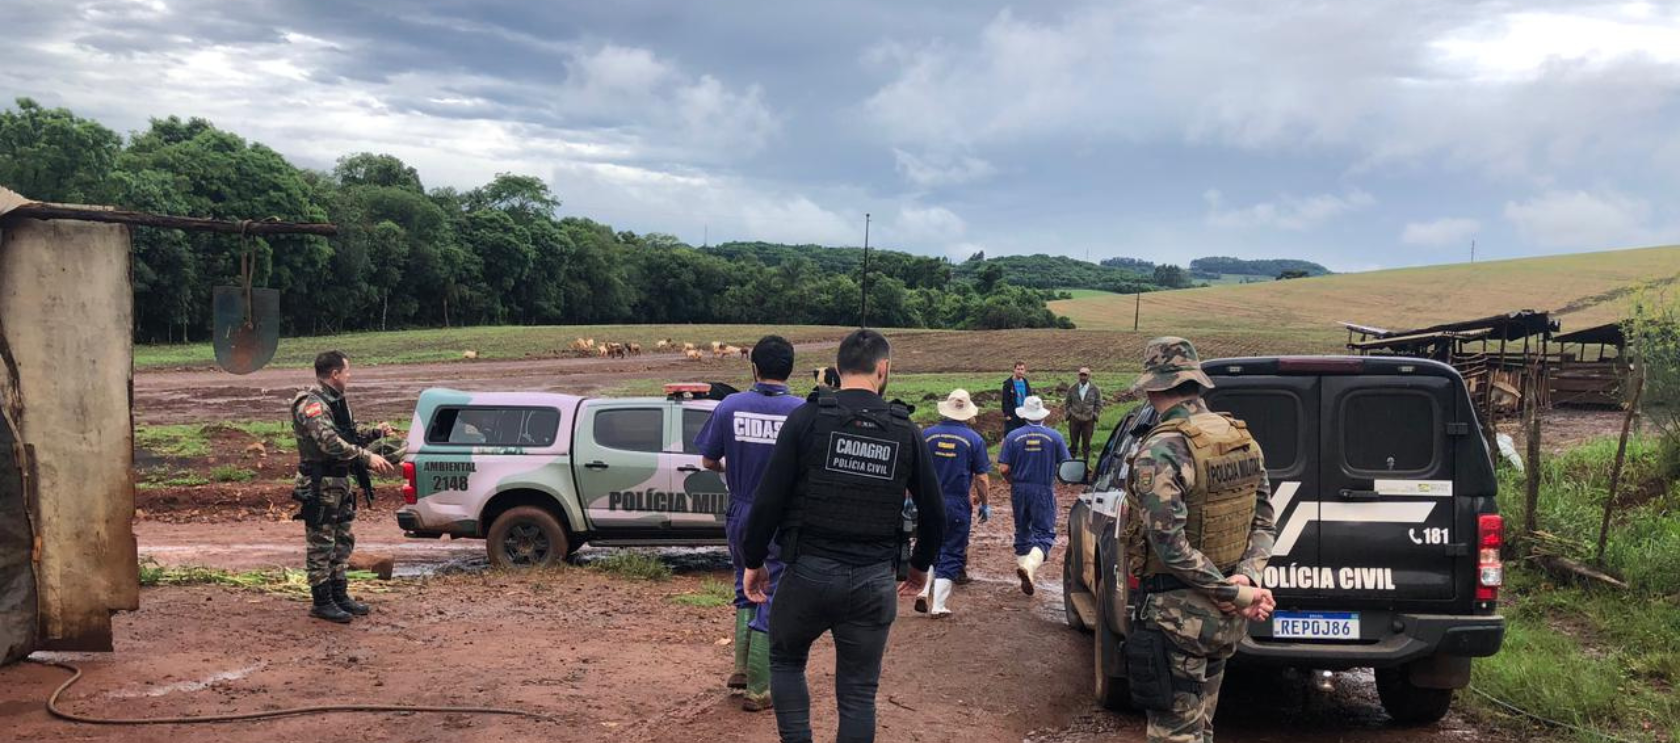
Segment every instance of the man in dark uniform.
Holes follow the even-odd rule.
[[[952,613],[947,604],[953,585],[965,574],[972,515],[975,507],[989,508],[989,481],[990,461],[985,442],[969,423],[978,412],[966,390],[956,389],[937,407],[942,420],[923,432],[945,500],[946,522],[944,541],[938,556],[932,586],[916,599],[915,610],[935,618],[947,617]]]
[[[787,566],[779,584],[770,621],[771,690],[781,739],[785,743],[811,742],[810,699],[804,673],[811,645],[825,632],[833,632],[836,654],[835,689],[839,710],[838,742],[874,741],[876,691],[890,626],[896,615],[895,570],[906,490],[918,509],[917,535],[907,577],[898,595],[911,598],[921,591],[940,545],[945,520],[943,499],[931,459],[906,407],[883,399],[890,371],[888,340],[875,330],[859,329],[843,340],[836,356],[841,386],[794,410],[783,425],[756,494],[742,545],[748,598],[763,602],[771,579],[764,565],[774,536]]]
[[[347,564],[355,543],[352,527],[357,505],[348,481],[362,465],[382,474],[393,474],[397,468],[380,455],[363,446],[393,432],[388,424],[357,430],[344,394],[350,377],[349,361],[341,351],[322,352],[315,360],[317,385],[297,393],[290,410],[300,461],[293,497],[303,503],[297,518],[304,522],[306,531],[306,567],[313,601],[309,616],[344,624],[356,616],[369,614],[368,606],[348,596]]]

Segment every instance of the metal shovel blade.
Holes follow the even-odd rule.
[[[218,366],[228,372],[241,375],[252,373],[270,362],[277,348],[279,324],[279,291],[274,289],[250,289],[250,306],[247,308],[246,291],[243,287],[217,286],[213,288],[213,345]]]

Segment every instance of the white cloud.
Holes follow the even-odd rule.
[[[327,168],[341,155],[364,150],[393,153],[418,168],[428,185],[475,186],[504,171],[545,173],[558,161],[702,165],[737,160],[761,151],[779,131],[780,123],[757,85],[731,86],[708,74],[693,74],[648,49],[610,44],[591,46],[572,44],[546,50],[566,73],[554,81],[529,82],[500,76],[492,69],[457,69],[445,72],[399,69],[349,78],[338,74],[350,58],[345,43],[287,31],[249,40],[109,51],[84,43],[70,31],[24,41],[0,62],[0,88],[56,105],[63,102],[118,129],[141,129],[148,117],[171,114],[203,117],[246,138],[263,142],[304,166]],[[161,5],[126,6],[114,3],[88,12],[160,12]]]
[[[634,221],[642,230],[674,233],[697,243],[704,238],[714,244],[734,240],[759,240],[796,244],[861,245],[863,237],[863,213],[836,210],[822,205],[817,198],[790,188],[695,170],[678,172],[618,164],[573,162],[560,164],[554,169],[553,185],[557,193],[570,195],[563,210],[610,223]]]
[[[938,206],[926,206],[906,205],[901,207],[891,224],[880,234],[881,244],[910,249],[947,246],[960,240],[967,230],[967,223],[951,210]]]
[[[1656,118],[1680,96],[1680,10],[1638,3],[1531,13],[1488,4],[1372,0],[1355,4],[1088,4],[1045,17],[1001,11],[973,37],[881,44],[862,55],[864,64],[882,71],[886,79],[863,104],[863,111],[892,144],[1004,146],[1059,141],[1183,144],[1291,154],[1314,152],[1347,158],[1352,168],[1440,164],[1502,176],[1542,176],[1555,167],[1597,165],[1607,156],[1644,157],[1680,142],[1677,130]]]
[[[1649,201],[1612,192],[1592,193],[1577,190],[1573,191],[1550,191],[1523,202],[1506,202],[1504,215],[1524,238],[1534,244],[1549,248],[1596,249],[1642,245],[1658,242],[1660,233],[1651,226],[1652,208]]]
[[[1203,194],[1208,207],[1207,221],[1215,226],[1231,228],[1264,227],[1294,231],[1307,231],[1344,214],[1369,207],[1376,203],[1374,197],[1359,189],[1352,189],[1344,195],[1323,194],[1301,197],[1285,194],[1273,201],[1261,202],[1247,206],[1231,208],[1226,206],[1223,194],[1219,190],[1210,189]]]
[[[918,155],[896,147],[893,151],[898,172],[911,183],[921,188],[960,185],[987,179],[996,172],[994,167],[986,160],[967,154],[953,154],[934,151]]]
[[[1474,236],[1481,228],[1480,222],[1474,219],[1464,218],[1442,218],[1426,222],[1411,222],[1406,225],[1401,236],[1401,241],[1406,244],[1438,247],[1464,244]]]

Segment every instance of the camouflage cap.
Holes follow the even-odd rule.
[[[1166,391],[1186,381],[1196,381],[1206,389],[1212,389],[1215,385],[1201,369],[1199,355],[1190,341],[1177,337],[1160,337],[1150,341],[1145,348],[1143,372],[1131,388],[1131,392]]]

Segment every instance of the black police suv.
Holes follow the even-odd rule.
[[[1497,653],[1505,631],[1496,603],[1502,580],[1502,522],[1496,507],[1497,480],[1465,382],[1451,366],[1422,359],[1363,357],[1278,357],[1211,360],[1201,366],[1218,386],[1205,397],[1211,409],[1244,419],[1264,450],[1278,530],[1275,549],[1262,581],[1275,595],[1278,609],[1269,621],[1252,623],[1235,660],[1239,663],[1326,670],[1373,667],[1382,704],[1397,724],[1430,723],[1445,716],[1455,691],[1468,685],[1472,659]],[[1122,648],[1127,633],[1129,584],[1118,567],[1128,461],[1155,420],[1155,410],[1145,403],[1129,412],[1111,434],[1093,470],[1075,459],[1062,465],[1063,481],[1089,486],[1070,510],[1064,582],[1067,622],[1094,635],[1094,691],[1100,704],[1118,710],[1129,702]]]

